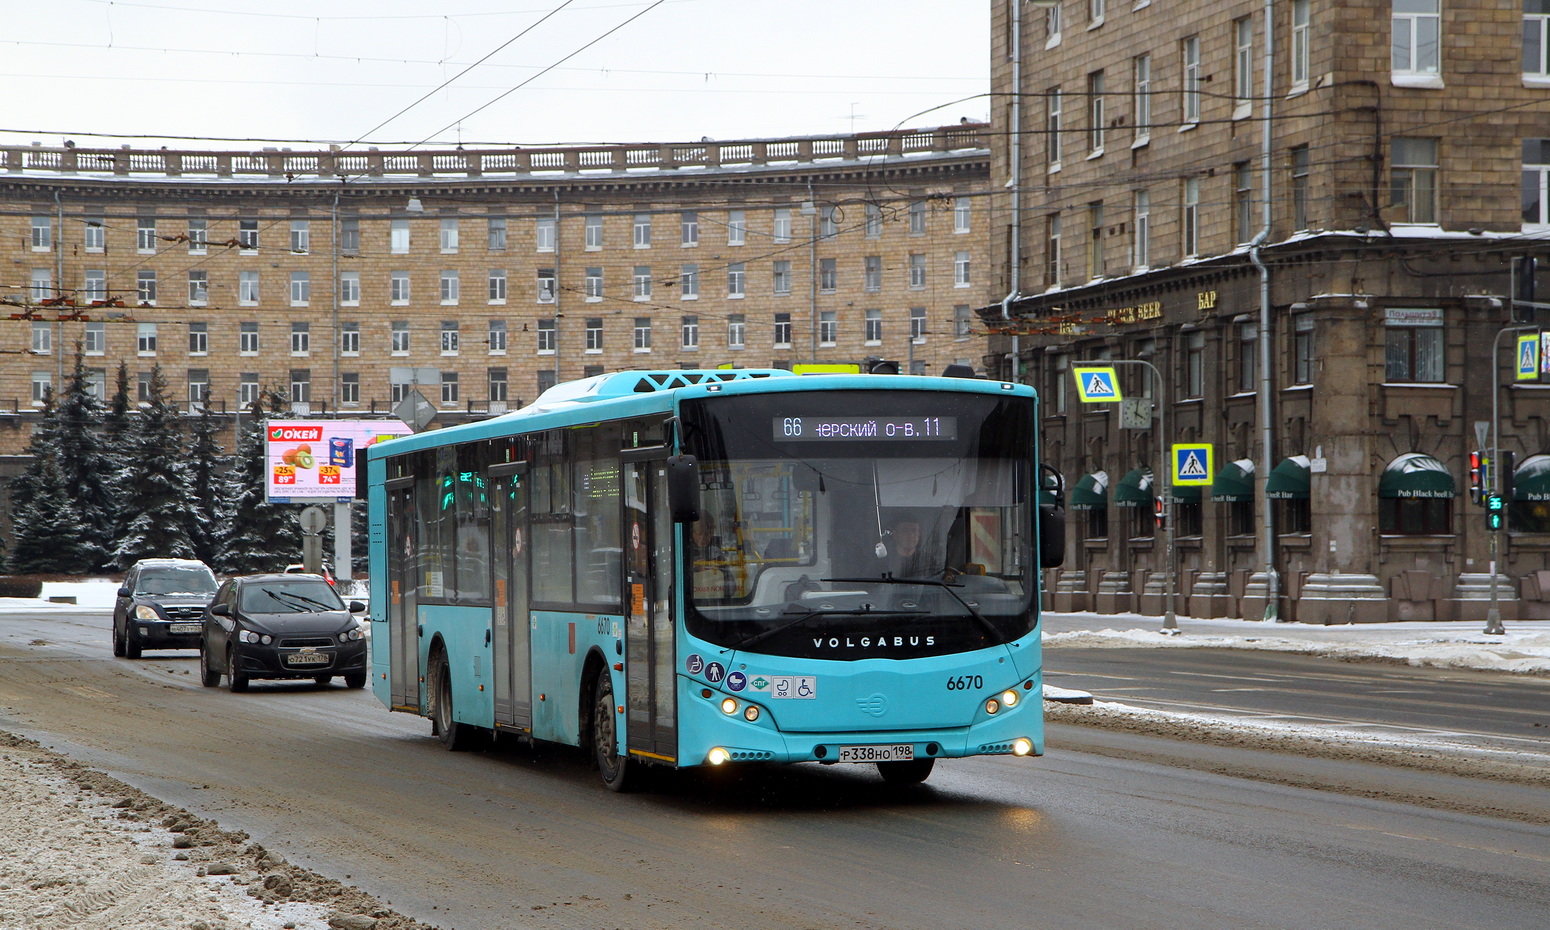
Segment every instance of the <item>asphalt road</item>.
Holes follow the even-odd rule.
[[[620,797],[604,790],[574,750],[515,746],[479,754],[446,754],[419,718],[388,714],[365,692],[258,683],[246,696],[200,688],[193,653],[154,654],[135,662],[110,658],[105,615],[65,619],[0,615],[0,729],[22,733],[229,828],[242,829],[297,863],[361,886],[403,912],[454,930],[539,927],[870,928],[1303,928],[1543,928],[1550,909],[1550,825],[1386,800],[1409,792],[1473,794],[1493,789],[1467,780],[1221,747],[1206,749],[1153,738],[1056,725],[1043,759],[988,758],[941,764],[926,787],[891,791],[868,768],[803,766],[674,778],[654,793]],[[1361,778],[1393,788],[1385,798],[1317,790],[1320,781]]]

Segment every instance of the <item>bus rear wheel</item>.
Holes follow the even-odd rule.
[[[879,773],[885,782],[892,784],[918,784],[924,782],[932,772],[936,760],[933,757],[903,761],[880,762],[876,763]]]
[[[598,675],[594,690],[592,727],[594,757],[603,782],[612,791],[625,792],[638,790],[644,776],[642,764],[629,758],[627,753],[621,754],[618,750],[618,710],[614,698],[611,677],[605,668]]]
[[[457,752],[477,750],[484,745],[479,728],[455,721],[450,670],[445,653],[439,652],[433,656],[430,671],[430,713],[434,732],[447,750]]]

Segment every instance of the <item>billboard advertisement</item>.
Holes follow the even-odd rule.
[[[270,502],[349,501],[355,498],[357,470],[364,449],[379,442],[412,433],[412,428],[398,420],[270,420],[265,423],[266,443],[266,495]]]

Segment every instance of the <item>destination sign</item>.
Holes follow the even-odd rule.
[[[956,417],[891,417],[773,417],[773,432],[775,440],[796,441],[841,441],[956,440]]]

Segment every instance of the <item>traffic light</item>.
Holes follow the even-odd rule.
[[[1503,510],[1509,509],[1513,500],[1514,485],[1515,453],[1508,450],[1499,450],[1498,455],[1500,460],[1496,465],[1495,486],[1503,501]]]
[[[1164,529],[1166,521],[1165,509],[1162,498],[1154,498],[1154,511],[1156,526],[1159,530]]]
[[[1477,504],[1481,503],[1484,489],[1483,478],[1483,466],[1484,458],[1480,450],[1476,450],[1469,453],[1470,498],[1471,502]]]
[[[1502,528],[1505,512],[1504,506],[1505,502],[1502,495],[1493,493],[1486,497],[1487,524],[1490,530],[1495,531]]]

